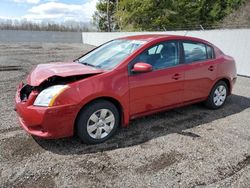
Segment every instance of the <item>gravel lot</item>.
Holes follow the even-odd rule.
[[[233,187],[250,187],[250,78],[239,77],[232,96],[229,97],[227,103],[222,109],[214,111],[206,109],[201,103],[161,113],[132,121],[129,128],[120,129],[115,137],[105,143],[97,145],[84,145],[76,138],[72,138],[53,140],[43,140],[31,137],[20,128],[18,124],[13,102],[17,84],[22,80],[35,64],[73,59],[92,47],[78,44],[48,44],[34,43],[4,44],[0,43],[0,187],[126,187]]]

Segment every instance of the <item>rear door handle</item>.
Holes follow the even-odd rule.
[[[181,74],[177,73],[173,75],[172,78],[172,79],[177,80],[181,78]]]
[[[210,66],[208,69],[209,71],[213,71],[214,70],[214,66]]]

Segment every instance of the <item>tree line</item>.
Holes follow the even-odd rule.
[[[210,29],[218,27],[225,16],[226,16],[239,8],[239,7],[248,0],[99,0],[96,6],[96,11],[93,16],[93,21],[100,31],[155,31],[193,29],[201,28],[204,29]]]
[[[69,21],[61,23],[46,22],[46,21],[41,22],[37,22],[37,23],[25,20],[26,19],[21,20],[1,19],[0,20],[0,30],[23,30],[42,31],[53,31],[72,32],[83,32],[94,31],[96,30],[94,26],[88,23],[80,22]]]

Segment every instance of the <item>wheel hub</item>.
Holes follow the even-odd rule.
[[[99,118],[99,119],[97,123],[97,127],[103,127],[105,124],[102,119]]]

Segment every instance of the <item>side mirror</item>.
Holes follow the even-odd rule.
[[[151,65],[147,63],[141,62],[139,62],[135,64],[132,70],[132,72],[137,73],[149,72],[153,70],[152,65]]]

